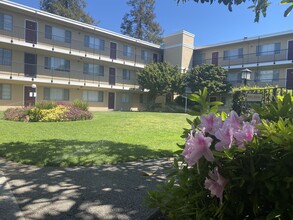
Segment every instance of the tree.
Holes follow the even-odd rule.
[[[40,9],[51,13],[65,17],[79,21],[89,24],[95,25],[99,23],[99,22],[94,20],[91,16],[84,11],[85,8],[87,4],[86,4],[85,0],[41,0],[40,3]]]
[[[227,71],[221,67],[215,66],[211,64],[206,64],[192,68],[188,75],[187,84],[190,88],[192,92],[197,92],[198,90],[202,90],[206,87],[209,92],[209,95],[218,95],[227,94],[231,89],[231,85],[230,83],[226,81],[227,75]]]
[[[271,3],[270,4],[269,0],[218,0],[218,3],[222,3],[227,6],[229,11],[232,11],[232,6],[235,5],[239,5],[246,2],[246,1],[250,1],[253,3],[252,4],[249,8],[253,10],[254,13],[255,11],[255,22],[258,22],[261,14],[265,17],[266,17],[267,8],[269,7]],[[281,2],[280,0],[280,4],[289,4],[290,6],[286,9],[284,13],[284,17],[287,17],[290,13],[293,8],[293,1],[291,0],[282,0]],[[213,0],[194,0],[194,2],[208,3],[212,4],[217,1]],[[177,0],[177,4],[181,3],[180,2],[184,3],[190,0]]]
[[[149,109],[154,110],[155,99],[160,96],[169,93],[174,93],[183,94],[185,86],[185,74],[180,72],[177,66],[173,66],[167,63],[163,62],[164,63],[153,63],[148,65],[142,70],[138,71],[138,82],[143,89],[148,89],[149,101]]]
[[[154,12],[155,0],[129,0],[127,3],[131,8],[130,12],[125,14],[122,21],[121,26],[121,33],[132,37],[151,42],[160,44],[162,41],[162,35],[163,31],[159,23],[155,21],[156,15]]]

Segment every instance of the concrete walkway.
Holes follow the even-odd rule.
[[[108,165],[95,167],[71,167],[67,168],[53,167],[39,167],[19,164],[0,158],[0,220],[27,219],[83,219],[87,220],[96,219],[137,219],[142,220],[147,219],[156,211],[148,208],[144,201],[147,194],[146,191],[150,189],[154,189],[156,185],[165,180],[165,174],[163,171],[171,167],[171,162],[166,159],[155,160],[151,160],[140,162],[131,162],[119,165],[112,166]]]

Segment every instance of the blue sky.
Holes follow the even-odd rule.
[[[253,37],[261,35],[290,30],[293,29],[293,14],[284,19],[283,15],[284,11],[289,6],[279,5],[280,0],[271,0],[272,4],[268,9],[266,18],[261,17],[259,24],[254,22],[254,14],[250,9],[246,9],[251,5],[250,1],[242,5],[233,7],[233,12],[229,12],[227,8],[223,5],[215,4],[211,5],[207,4],[200,4],[195,3],[191,0],[184,4],[177,5],[176,0],[157,0],[156,5],[155,12],[157,16],[156,20],[159,22],[164,30],[164,36],[181,30],[185,30],[191,33],[195,34],[195,46],[200,46],[240,39],[244,37]],[[120,32],[120,24],[125,13],[129,11],[129,7],[126,5],[127,0],[87,0],[87,6],[86,10],[91,16],[100,21],[98,26],[116,32]],[[39,9],[39,0],[12,0],[15,2]]]

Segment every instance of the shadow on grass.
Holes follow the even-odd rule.
[[[33,143],[13,142],[0,144],[0,155],[8,159],[26,164],[32,164],[40,166],[73,166],[77,165],[84,166],[119,163],[123,162],[143,159],[158,158],[169,156],[172,156],[172,152],[167,150],[153,150],[144,145],[138,145],[116,142],[105,140],[100,140],[96,142],[73,140],[49,139],[51,140],[41,140]]]

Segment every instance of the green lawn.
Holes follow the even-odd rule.
[[[2,112],[0,116],[0,156],[22,163],[31,164],[42,166],[48,165],[59,166],[86,165],[97,165],[143,159],[170,156],[178,149],[176,142],[181,144],[185,141],[180,137],[183,127],[190,128],[185,118],[189,115],[184,114],[133,112],[95,112],[93,120],[86,121],[66,122],[30,122],[32,123],[6,121],[2,119]]]

